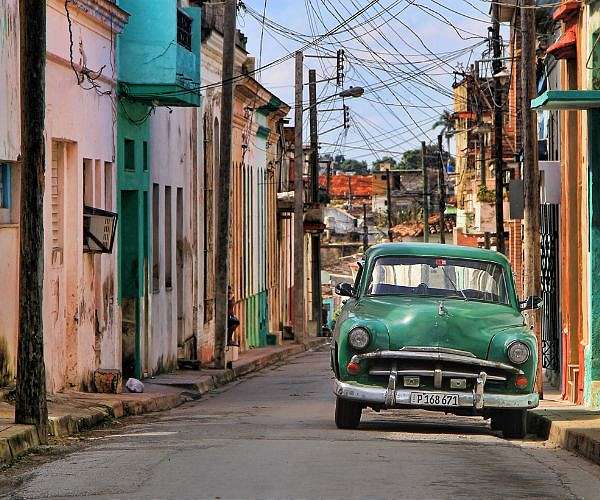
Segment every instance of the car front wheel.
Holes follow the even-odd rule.
[[[508,410],[502,413],[501,424],[502,431],[504,439],[522,439],[526,436],[527,430],[527,410]]]
[[[356,429],[359,425],[362,412],[362,406],[356,402],[347,400],[338,397],[336,398],[335,417],[335,422],[337,427],[341,429]]]

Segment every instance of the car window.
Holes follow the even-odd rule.
[[[431,257],[399,257],[381,257],[376,260],[368,280],[367,295],[409,295],[439,297],[458,298],[506,304],[510,304],[506,283],[506,277],[502,266],[491,262],[461,259],[451,259]]]

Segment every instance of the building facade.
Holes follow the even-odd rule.
[[[90,253],[83,227],[84,216],[91,208],[116,212],[116,138],[114,132],[114,109],[116,105],[116,78],[114,52],[116,38],[128,21],[128,14],[111,2],[81,1],[69,3],[48,0],[47,5],[47,30],[45,154],[46,162],[44,209],[44,290],[43,315],[47,386],[50,392],[71,388],[93,391],[93,375],[96,369],[120,369],[121,312],[117,299],[117,272],[116,253]],[[0,120],[2,189],[0,246],[5,262],[0,271],[0,277],[13,291],[0,307],[0,334],[5,352],[4,383],[11,383],[15,370],[15,354],[18,329],[18,270],[19,252],[19,129],[18,66],[18,43],[19,39],[17,1],[5,0],[1,7],[7,27],[1,31],[0,65],[3,69],[0,79],[0,106],[7,111]]]

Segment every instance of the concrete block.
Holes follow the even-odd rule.
[[[238,361],[239,357],[239,347],[237,346],[227,346],[225,350],[226,360],[227,363],[232,362]]]
[[[123,392],[123,383],[121,371],[114,369],[99,369],[94,372],[94,388],[97,393],[108,393],[119,394]]]
[[[0,432],[0,442],[5,440],[8,444],[12,458],[14,459],[20,456],[30,449],[37,447],[40,443],[37,431],[34,425],[14,425]]]

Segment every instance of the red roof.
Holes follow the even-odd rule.
[[[559,39],[547,49],[547,53],[552,55],[557,59],[574,59],[577,55],[576,50],[577,38],[576,25],[574,24],[568,27]]]
[[[553,13],[553,19],[557,21],[561,20],[565,20],[569,17],[574,14],[579,10],[580,6],[580,2],[575,0],[567,0],[561,4],[561,6],[556,9]]]
[[[349,180],[352,197],[372,197],[372,175],[335,175],[331,177],[330,196],[333,198],[347,198],[349,194]],[[319,180],[320,186],[325,187],[327,186],[327,176],[320,176]]]

